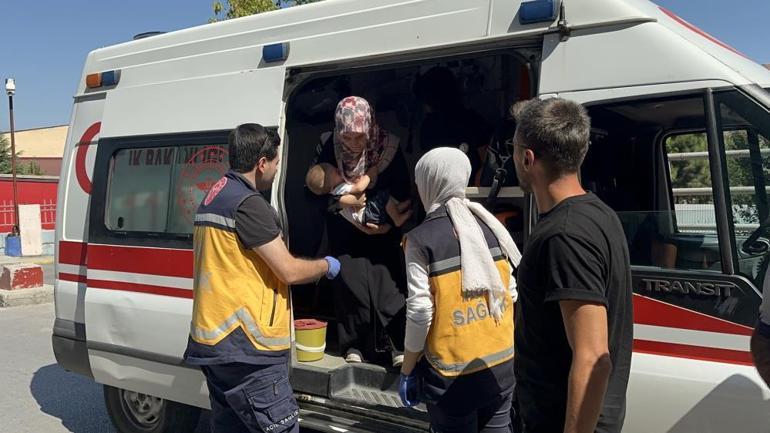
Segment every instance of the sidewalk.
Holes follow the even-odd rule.
[[[21,263],[26,263],[37,264],[41,265],[54,263],[54,255],[29,256],[15,257],[3,255],[0,255],[0,266],[8,264]]]

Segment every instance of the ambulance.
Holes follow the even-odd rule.
[[[381,126],[399,137],[410,168],[422,154],[420,134],[427,109],[415,92],[415,83],[432,67],[448,68],[457,79],[465,107],[479,116],[490,131],[503,127],[511,103],[536,96],[569,98],[585,105],[592,119],[591,147],[581,174],[583,184],[616,210],[627,235],[633,270],[634,349],[624,432],[770,432],[770,393],[753,367],[748,345],[770,269],[770,71],[674,14],[646,0],[326,0],[318,3],[161,34],[145,34],[133,41],[94,50],[88,55],[76,92],[59,185],[56,230],[55,320],[52,342],[57,361],[64,368],[103,384],[107,412],[119,432],[191,432],[209,403],[203,374],[182,361],[190,325],[192,302],[192,222],[198,202],[228,167],[226,134],[239,123],[254,122],[277,129],[282,138],[280,170],[268,197],[280,215],[291,252],[300,256],[323,256],[325,210],[305,187],[304,178],[322,134],[332,129],[334,105],[344,96],[359,95],[373,103]],[[330,289],[322,283],[292,287],[294,317],[329,320],[326,353],[321,362],[292,362],[291,382],[301,407],[301,426],[324,432],[425,432],[428,424],[425,409],[402,408],[397,395],[398,371],[375,363],[346,364],[335,349],[335,326]],[[537,218],[532,198],[515,185],[509,172],[495,206],[509,206],[505,222],[522,248]],[[489,184],[468,188],[470,198],[487,200]]]

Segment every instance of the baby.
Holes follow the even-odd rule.
[[[365,226],[369,224],[377,225],[386,224],[392,224],[399,227],[405,223],[412,214],[409,202],[398,203],[391,198],[388,190],[382,190],[365,195],[368,187],[377,178],[377,167],[372,167],[363,175],[351,183],[345,181],[337,168],[328,163],[322,163],[311,167],[306,178],[307,187],[316,195],[323,195],[330,194],[339,198],[339,203],[341,207],[340,214],[350,222]]]

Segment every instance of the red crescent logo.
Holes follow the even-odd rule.
[[[227,178],[223,177],[214,185],[208,193],[204,200],[204,205],[208,206],[224,187],[227,183]]]
[[[86,169],[86,159],[89,147],[94,138],[100,131],[101,122],[96,122],[87,128],[77,144],[77,150],[75,164],[75,172],[78,183],[83,191],[87,194],[90,194],[92,189],[92,183],[88,176]]]

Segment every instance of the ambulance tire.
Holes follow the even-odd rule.
[[[189,433],[195,431],[201,414],[201,409],[179,403],[104,385],[104,397],[109,417],[119,433]]]

